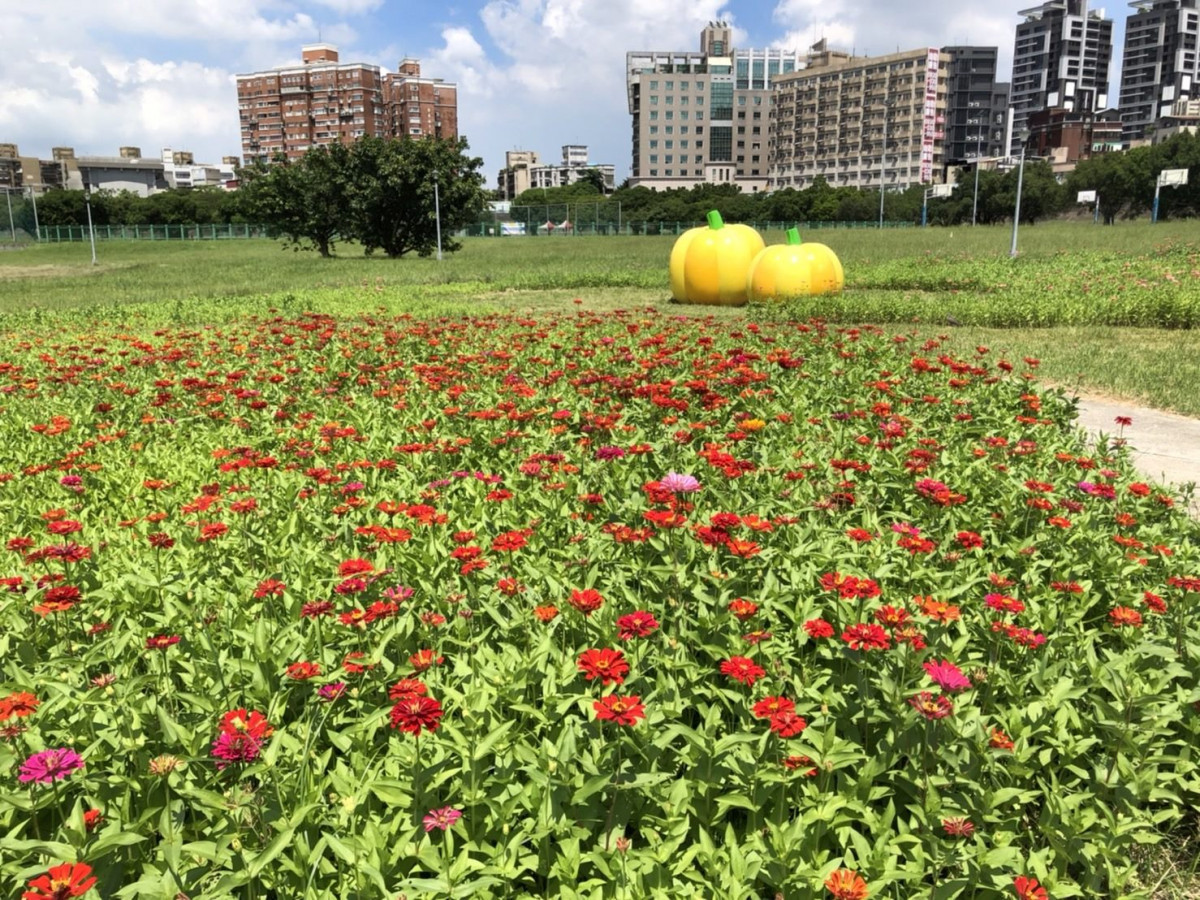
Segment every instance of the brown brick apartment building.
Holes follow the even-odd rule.
[[[341,63],[337,49],[329,44],[304,45],[301,64],[237,76],[237,85],[243,159],[270,159],[280,152],[297,159],[311,147],[341,142],[348,143],[364,136],[457,138],[457,87],[440,79],[421,77],[419,60],[403,59],[396,73],[383,74],[379,67],[360,63]]]

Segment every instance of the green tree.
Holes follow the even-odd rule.
[[[597,168],[588,168],[580,175],[580,183],[586,183],[595,188],[595,192],[602,195],[608,193],[608,188],[603,174]]]
[[[269,165],[259,162],[238,171],[241,184],[238,194],[239,211],[246,220],[264,225],[272,236],[280,237],[295,250],[316,249],[322,257],[330,257],[337,239],[348,237],[351,221],[349,178],[351,173],[350,150],[339,142],[331,145],[314,147],[296,162],[281,158]]]
[[[419,139],[391,140],[366,136],[350,147],[348,187],[353,233],[369,254],[378,248],[394,259],[412,251],[427,257],[436,249],[435,178],[438,190],[443,251],[453,252],[462,246],[448,235],[479,220],[486,206],[481,158],[466,156],[469,145],[464,137],[456,140]]]

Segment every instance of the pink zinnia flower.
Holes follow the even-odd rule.
[[[335,682],[323,685],[317,690],[318,698],[324,701],[332,701],[338,699],[344,692],[347,685],[343,682]]]
[[[424,830],[428,833],[435,829],[444,831],[455,824],[462,816],[461,811],[450,807],[445,807],[439,809],[431,810],[423,819]]]
[[[231,762],[246,763],[255,761],[260,756],[262,741],[245,732],[235,733],[221,732],[213,743],[211,753],[218,761],[216,765],[219,770],[224,770]]]
[[[73,749],[64,747],[49,749],[33,754],[22,764],[18,778],[21,783],[35,782],[41,784],[48,784],[67,777],[76,770],[84,766],[84,761]]]
[[[924,662],[923,667],[932,680],[944,691],[954,692],[971,689],[972,685],[968,677],[956,666],[947,660]]]
[[[659,483],[662,489],[676,494],[693,493],[699,491],[701,486],[698,480],[691,475],[669,472]]]

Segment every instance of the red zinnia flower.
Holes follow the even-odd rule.
[[[820,618],[806,621],[803,625],[804,629],[812,639],[821,639],[831,637],[834,633],[834,628],[830,623]]]
[[[558,608],[552,605],[535,607],[533,611],[534,615],[540,621],[547,624],[557,617],[559,613]]]
[[[1017,876],[1014,880],[1014,886],[1018,900],[1048,900],[1048,894],[1044,887],[1040,886],[1037,879],[1024,876]]]
[[[864,879],[853,870],[839,869],[830,874],[824,884],[835,900],[865,900],[869,895],[868,886]]]
[[[659,627],[659,623],[650,612],[643,611],[637,611],[619,617],[616,621],[618,632],[618,638],[622,640],[629,640],[635,637],[646,637]]]
[[[374,567],[372,563],[364,559],[358,558],[353,558],[344,561],[339,565],[338,572],[339,576],[344,579],[352,576],[366,573],[370,573],[374,571]]]
[[[756,718],[770,718],[785,712],[794,712],[795,706],[794,702],[783,696],[767,696],[753,705],[752,712]]]
[[[390,687],[388,693],[389,699],[396,701],[416,696],[427,694],[427,686],[418,679],[412,678],[405,678]]]
[[[766,672],[749,658],[740,656],[733,656],[721,663],[720,671],[724,674],[751,687],[758,678],[765,676]]]
[[[968,549],[980,548],[984,546],[984,541],[982,537],[976,533],[967,531],[961,531],[956,534],[956,539],[963,548]]]
[[[784,738],[790,738],[802,732],[807,726],[806,720],[791,711],[785,711],[772,716],[770,720],[770,730]]]
[[[583,590],[573,590],[570,599],[570,604],[580,612],[587,616],[600,609],[604,603],[604,599],[596,589],[590,588]]]
[[[601,679],[604,686],[612,683],[619,684],[623,683],[624,677],[629,671],[629,666],[620,650],[608,649],[587,649],[579,657],[577,663],[579,670],[584,673],[587,680]]]
[[[321,668],[319,664],[305,661],[289,664],[286,671],[287,677],[296,680],[306,680],[321,675]]]
[[[255,711],[249,711],[244,708],[239,708],[227,712],[223,717],[218,727],[221,733],[233,735],[246,734],[260,741],[267,739],[273,734],[274,728],[262,713]]]
[[[151,637],[146,639],[145,645],[147,649],[153,649],[166,650],[167,648],[176,644],[180,641],[180,637],[175,635],[160,635]]]
[[[85,895],[97,881],[97,877],[91,877],[92,868],[85,863],[63,863],[49,869],[47,874],[42,875],[28,882],[28,890],[22,893],[22,900],[64,900]]]
[[[729,603],[728,608],[731,613],[741,621],[744,621],[754,616],[759,610],[758,604],[744,599],[738,598]]]
[[[909,699],[908,703],[923,716],[931,721],[947,717],[953,712],[953,702],[947,697],[942,695],[935,696],[927,691],[922,691],[916,696]]]
[[[639,720],[645,718],[644,706],[640,701],[640,697],[633,695],[625,697],[614,695],[607,695],[594,702],[593,707],[599,720],[604,721],[611,721],[619,725],[634,725]]]
[[[888,634],[881,626],[874,624],[860,624],[851,626],[844,631],[841,638],[853,650],[885,650],[889,648],[890,642]]]
[[[263,599],[269,596],[282,596],[286,588],[284,583],[274,579],[266,579],[258,584],[253,594],[254,599]]]
[[[497,536],[492,542],[491,549],[497,552],[514,552],[526,546],[527,542],[527,533],[523,531],[508,531]]]
[[[413,694],[405,697],[397,702],[392,708],[390,713],[391,727],[418,736],[423,729],[431,732],[437,729],[444,712],[439,701],[432,698]]]

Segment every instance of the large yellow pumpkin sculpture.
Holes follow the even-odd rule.
[[[708,213],[708,225],[691,229],[679,237],[672,250],[669,266],[672,295],[678,302],[711,305],[744,305],[747,301],[747,277],[751,263],[764,246],[762,238],[754,229],[744,225],[725,225],[718,211]]]
[[[844,286],[844,273],[841,263],[830,248],[820,243],[802,243],[797,228],[787,230],[787,243],[768,247],[761,251],[751,264],[748,279],[749,298],[754,301],[781,300],[795,297],[839,293]]]

